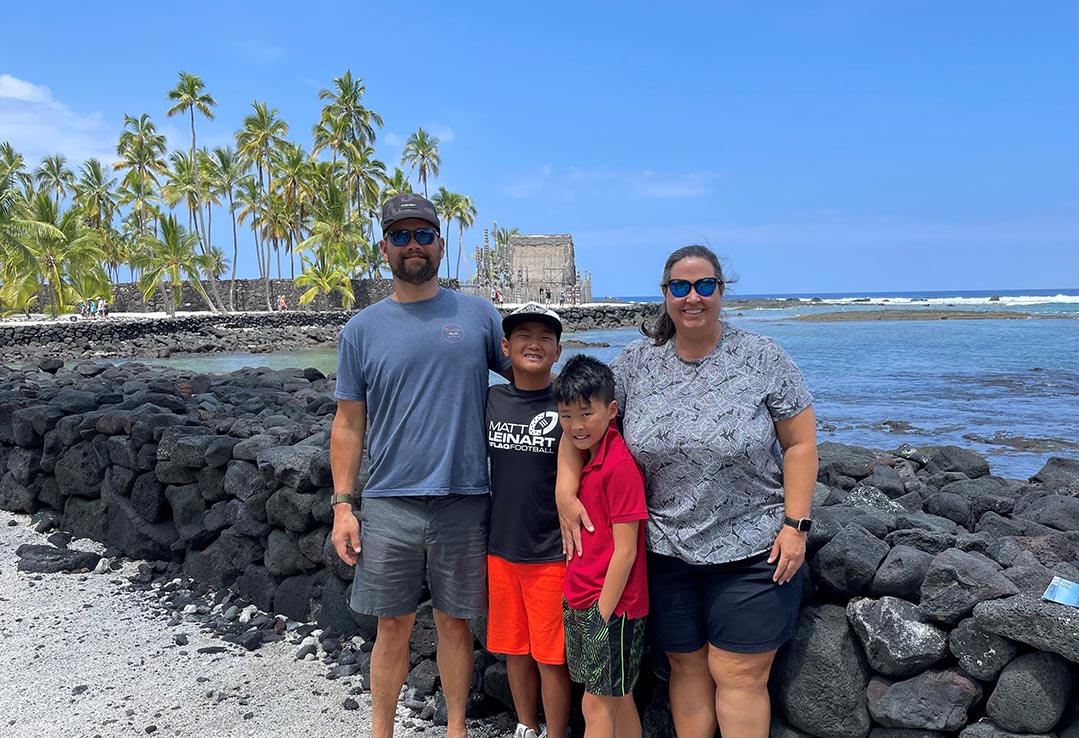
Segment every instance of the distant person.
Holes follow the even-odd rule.
[[[546,302],[549,304],[551,301],[552,294],[550,288],[546,288],[545,291]]]
[[[559,305],[560,307],[564,306],[566,294],[565,296],[565,290],[561,290],[559,294]]]
[[[90,298],[88,301],[88,311],[89,317],[93,318],[97,318],[98,304],[96,298]]]
[[[612,362],[626,443],[642,468],[647,485],[649,518],[646,524],[650,599],[664,605],[653,610],[649,623],[655,647],[665,652],[670,663],[670,703],[676,731],[679,736],[712,736],[717,727],[726,736],[768,736],[770,716],[768,681],[776,650],[791,637],[797,618],[811,504],[818,464],[812,396],[794,362],[773,339],[737,328],[721,319],[721,302],[726,282],[717,256],[705,246],[693,245],[676,250],[667,259],[660,282],[665,308],[652,328],[641,328],[647,337],[631,344]],[[568,555],[580,552],[582,508],[571,492],[580,462],[563,451],[560,455],[558,500]]]
[[[108,318],[109,314],[109,306],[108,302],[104,299],[102,299],[99,306],[99,313],[102,318]]]
[[[285,311],[287,308],[287,304],[285,299],[283,295],[279,295],[277,299],[277,311]]]
[[[632,693],[640,671],[649,598],[646,572],[643,521],[648,518],[643,477],[613,421],[618,413],[614,377],[609,367],[590,356],[578,355],[567,361],[553,391],[558,404],[565,454],[576,452],[585,465],[581,471],[579,499],[595,527],[581,536],[581,553],[568,562],[563,590],[567,660],[573,680],[584,684],[585,693],[582,705],[588,736],[641,737],[642,729]]]
[[[491,369],[511,379],[510,361],[503,353],[501,315],[484,299],[439,287],[438,270],[445,248],[435,207],[421,196],[406,192],[383,204],[381,253],[392,273],[393,294],[356,314],[341,331],[338,348],[337,407],[329,446],[334,485],[332,541],[340,558],[356,568],[350,607],[379,619],[371,663],[372,736],[391,736],[399,693],[409,670],[409,643],[422,591],[429,581],[437,633],[439,674],[447,705],[447,738],[465,736],[465,711],[473,670],[473,639],[468,620],[487,612],[486,556],[490,500],[483,414]],[[365,444],[371,460],[370,476],[362,491],[358,520],[354,511],[353,496]]]
[[[561,430],[551,384],[551,368],[560,356],[562,325],[558,314],[536,303],[527,303],[503,318],[502,350],[512,361],[513,383],[494,385],[488,390],[486,422],[491,474],[491,518],[488,545],[488,582],[490,602],[487,649],[505,655],[508,677],[518,722],[514,738],[537,738],[542,734],[537,707],[541,693],[548,738],[564,738],[570,710],[570,677],[566,666],[562,598],[565,569],[555,497],[558,446]]]

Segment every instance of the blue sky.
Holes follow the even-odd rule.
[[[685,243],[706,242],[726,259],[742,294],[1075,287],[1079,281],[1077,238],[1077,12],[1075,3],[939,2],[613,3],[269,3],[247,6],[193,1],[181,4],[75,4],[19,3],[5,10],[5,43],[0,49],[0,140],[9,140],[34,164],[45,153],[112,158],[124,114],[149,113],[177,147],[188,147],[185,121],[165,118],[166,96],[181,69],[200,75],[218,102],[215,121],[196,120],[200,144],[227,144],[255,100],[267,100],[290,125],[290,137],[308,147],[321,104],[316,93],[348,68],[367,82],[367,104],[386,120],[376,148],[391,169],[408,134],[420,126],[441,137],[442,175],[432,183],[472,196],[481,226],[465,234],[467,250],[482,239],[482,224],[518,227],[522,233],[572,233],[579,269],[592,272],[595,295],[653,294],[666,254]],[[255,274],[254,255],[240,260],[240,273]],[[214,241],[232,248],[220,225]]]

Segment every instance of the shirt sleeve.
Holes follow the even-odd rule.
[[[366,383],[363,373],[362,352],[352,339],[342,334],[338,343],[337,375],[335,391],[335,397],[340,400],[362,401],[366,403]]]
[[[644,480],[639,468],[630,458],[616,463],[608,473],[606,488],[611,523],[624,523],[644,520],[648,519]]]
[[[805,409],[813,402],[813,398],[798,367],[786,352],[775,341],[768,341],[770,350],[765,365],[770,373],[765,402],[769,412],[775,422],[793,417]]]
[[[503,354],[501,342],[504,335],[502,327],[502,316],[493,305],[487,305],[487,362],[489,370],[502,374],[511,366],[511,359]]]

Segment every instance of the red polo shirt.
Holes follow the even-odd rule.
[[[599,599],[614,548],[613,524],[647,520],[644,478],[619,432],[612,425],[596,449],[594,457],[584,465],[578,497],[586,510],[595,529],[592,533],[582,528],[582,554],[573,558],[567,566],[564,582],[564,594],[567,602],[573,609],[586,609]],[[614,610],[614,615],[638,618],[648,615],[648,596],[645,559],[644,526],[638,526],[637,554],[623,593]]]

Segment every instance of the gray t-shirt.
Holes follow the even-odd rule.
[[[649,518],[645,529],[648,550],[698,564],[717,564],[741,559],[770,550],[783,522],[782,473],[773,422],[793,417],[811,404],[812,398],[796,365],[773,339],[724,324],[721,338],[713,352],[698,361],[687,361],[678,355],[673,340],[658,348],[647,338],[631,343],[612,363],[625,440],[646,478]]]
[[[501,316],[487,300],[443,288],[433,299],[403,304],[387,298],[366,308],[349,320],[339,336],[336,398],[366,402],[368,423],[366,443],[371,462],[371,474],[362,494],[366,497],[411,496],[488,493],[488,480],[484,412],[490,371],[503,372],[510,364],[501,351]]]

